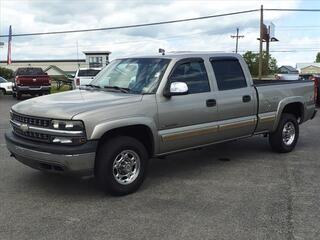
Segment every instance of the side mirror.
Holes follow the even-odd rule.
[[[168,97],[180,95],[184,95],[188,94],[188,87],[186,83],[184,82],[173,82],[170,84],[170,88],[165,90],[164,95],[166,97]]]

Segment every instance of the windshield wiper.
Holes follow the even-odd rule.
[[[102,88],[100,86],[91,84],[87,84],[83,86],[89,87],[96,88]]]
[[[105,89],[114,89],[120,91],[124,93],[129,93],[130,91],[130,89],[129,88],[125,88],[116,86],[104,86]]]

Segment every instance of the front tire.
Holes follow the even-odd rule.
[[[16,96],[17,100],[21,100],[22,94],[20,92],[16,92]]]
[[[277,152],[283,153],[287,153],[292,151],[295,147],[299,137],[299,125],[297,121],[297,119],[293,114],[283,113],[278,125],[278,126],[275,132],[269,134],[269,142],[271,146],[272,149]]]
[[[99,183],[106,192],[116,196],[126,195],[135,192],[141,185],[146,175],[148,160],[148,154],[144,145],[139,141],[134,138],[125,136],[119,136],[106,141],[99,148],[97,155],[95,169],[95,175]]]

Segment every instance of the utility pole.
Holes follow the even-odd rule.
[[[259,47],[259,66],[258,77],[260,81],[262,77],[262,65],[263,51],[262,53],[263,49],[263,5],[261,5],[260,14],[260,35],[259,44],[260,42]]]
[[[236,38],[236,48],[235,52],[237,53],[238,51],[238,42],[239,38],[244,38],[244,35],[239,35],[239,28],[235,29],[237,30],[236,35],[231,35],[231,38]]]

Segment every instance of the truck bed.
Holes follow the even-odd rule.
[[[273,85],[290,84],[303,83],[310,82],[314,82],[310,80],[275,80],[277,79],[271,80],[259,80],[253,79],[253,82],[255,86],[264,86]]]

